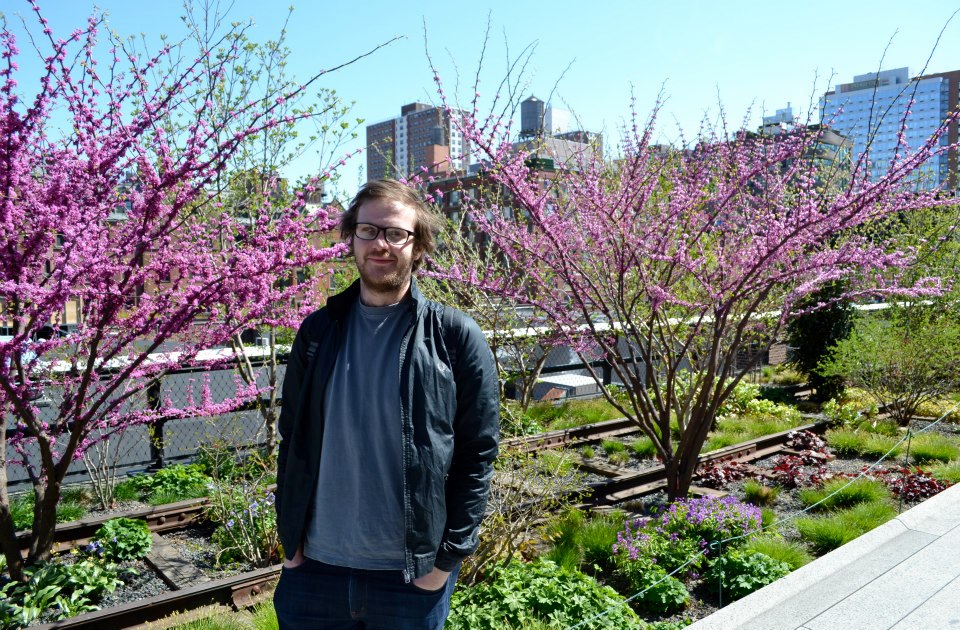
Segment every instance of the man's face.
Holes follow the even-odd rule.
[[[421,253],[416,253],[413,236],[402,246],[393,245],[386,240],[385,234],[381,230],[376,239],[368,241],[353,237],[353,251],[361,280],[361,300],[368,306],[383,306],[399,302],[406,294],[410,285],[413,261],[420,259]],[[358,208],[357,223],[368,223],[382,228],[397,227],[413,232],[416,225],[416,210],[412,207],[392,200],[380,199],[369,199]]]

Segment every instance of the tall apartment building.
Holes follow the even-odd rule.
[[[433,170],[464,170],[470,165],[469,144],[458,130],[454,119],[459,113],[448,115],[443,109],[420,103],[412,103],[403,106],[399,117],[366,126],[367,180],[410,175],[424,167]]]
[[[820,99],[821,120],[842,135],[852,140],[854,161],[869,147],[870,178],[877,178],[887,171],[896,153],[903,118],[909,104],[911,112],[905,135],[908,148],[916,148],[922,145],[957,106],[960,92],[960,70],[911,78],[907,67],[854,76],[852,83],[841,84]],[[957,156],[955,150],[931,159],[918,175],[918,186],[925,188],[943,186],[952,191],[957,191]],[[957,125],[953,124],[946,135],[939,140],[942,145],[957,142]]]

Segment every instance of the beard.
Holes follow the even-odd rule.
[[[408,256],[393,256],[394,265],[382,270],[376,264],[366,260],[367,256],[380,254],[383,252],[371,252],[361,260],[357,260],[357,266],[361,280],[366,289],[373,293],[386,294],[396,293],[402,289],[409,283],[412,276],[412,268],[413,262]]]

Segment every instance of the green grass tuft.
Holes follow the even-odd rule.
[[[15,530],[20,531],[30,529],[32,525],[34,500],[33,493],[24,493],[10,497],[10,510],[13,518]]]
[[[954,462],[937,464],[929,467],[928,471],[933,477],[939,481],[954,484],[960,483],[960,460]]]
[[[919,465],[936,461],[946,463],[960,458],[960,446],[957,439],[949,436],[934,434],[922,434],[916,436],[910,441],[909,450],[909,457],[911,462]]]
[[[826,482],[822,488],[804,488],[800,490],[798,496],[801,502],[808,507],[816,504],[815,511],[824,511],[849,508],[861,504],[887,500],[891,500],[891,493],[881,481],[865,478],[861,478],[851,481],[845,478],[837,478]]]
[[[765,535],[752,538],[744,545],[747,551],[763,553],[771,558],[788,564],[791,570],[795,570],[813,560],[813,556],[799,543],[787,541],[780,536],[772,535]]]
[[[70,486],[68,487],[64,487],[61,492],[60,501],[66,503],[72,503],[81,505],[85,505],[90,503],[92,499],[92,494],[89,488],[81,486]]]
[[[833,550],[888,521],[896,516],[896,509],[886,501],[862,504],[850,509],[829,515],[797,519],[796,524],[801,537],[809,542],[818,553],[822,554]]]
[[[753,437],[750,433],[744,432],[739,432],[718,431],[711,435],[700,452],[710,452],[749,440]]]
[[[553,542],[552,548],[546,553],[545,557],[568,569],[579,569],[592,570],[593,565],[604,566],[612,562],[612,547],[617,539],[617,535],[623,528],[626,515],[618,511],[603,514],[587,515],[580,510],[572,509],[557,518],[548,527],[548,535]]]
[[[140,492],[131,480],[127,479],[118,483],[115,488],[114,493],[115,500],[119,502],[140,500]]]
[[[902,444],[898,445],[898,437],[886,436],[866,431],[855,431],[847,429],[840,429],[827,431],[825,438],[829,446],[839,455],[878,459],[884,456],[891,458],[896,457],[901,452]]]
[[[631,458],[629,453],[625,451],[618,451],[611,453],[608,457],[609,463],[614,466],[624,466],[630,462]]]
[[[150,505],[154,506],[163,505],[206,496],[208,491],[205,488],[195,487],[190,491],[178,491],[156,492],[147,497],[146,502]],[[189,487],[187,490],[191,490]]]
[[[272,600],[267,600],[256,606],[251,613],[251,621],[255,630],[279,630],[279,625],[278,621]]]
[[[657,453],[656,448],[652,440],[648,437],[641,437],[634,441],[629,445],[629,449],[639,458],[650,458],[655,457]]]
[[[761,507],[761,527],[764,531],[775,532],[774,524],[778,518],[776,513],[773,508],[767,507]]]
[[[20,531],[30,529],[33,523],[33,515],[35,500],[34,494],[30,491],[10,497],[10,510],[13,518],[15,530]],[[87,514],[88,508],[85,501],[78,503],[77,498],[83,495],[72,489],[67,498],[62,497],[57,506],[57,523],[63,523],[81,519]]]
[[[614,453],[626,452],[627,448],[625,443],[615,440],[604,439],[601,443],[602,448],[608,456]]]
[[[530,406],[526,412],[528,418],[549,430],[565,429],[619,418],[623,415],[602,398],[595,399],[566,401],[559,405],[548,403],[538,403]]]
[[[757,506],[769,506],[775,501],[779,493],[779,488],[765,485],[754,479],[747,479],[744,485],[744,492],[746,501]]]

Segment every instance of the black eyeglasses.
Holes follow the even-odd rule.
[[[414,236],[414,232],[409,230],[397,227],[382,227],[368,223],[357,223],[355,228],[354,235],[361,240],[371,241],[377,239],[382,231],[387,242],[398,247],[404,245]]]

